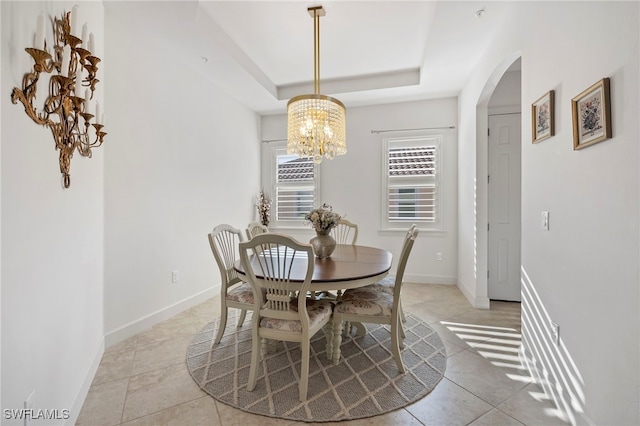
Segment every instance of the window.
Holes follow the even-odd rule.
[[[317,196],[317,168],[311,158],[300,158],[294,154],[286,154],[286,147],[273,147],[273,174],[272,179],[274,190],[272,218],[275,222],[275,227],[302,226],[304,219],[304,215],[314,208]]]
[[[417,223],[421,228],[432,229],[439,229],[438,189],[439,167],[439,157],[441,136],[423,136],[421,137],[386,139],[384,143],[384,195],[383,228],[387,229],[400,228],[405,229],[410,223]]]

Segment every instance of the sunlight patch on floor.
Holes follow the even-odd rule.
[[[479,355],[486,359],[493,365],[504,370],[504,374],[511,380],[525,384],[534,383],[535,379],[530,375],[521,357],[522,339],[522,334],[515,328],[476,324],[441,321],[444,326],[462,340]],[[544,408],[544,415],[560,419],[566,422],[570,421],[562,410],[557,409],[557,403],[544,392],[529,392],[530,396],[539,402],[547,402],[555,405],[555,407]]]
[[[487,325],[441,321],[441,323],[472,348],[476,350],[478,354],[482,356],[498,367],[517,368],[523,369],[518,355],[521,342],[521,334],[514,328]]]

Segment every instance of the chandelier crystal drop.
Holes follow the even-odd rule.
[[[287,105],[288,124],[287,149],[288,154],[296,154],[300,157],[311,158],[317,164],[321,163],[323,158],[332,159],[337,155],[346,155],[346,110],[343,104],[337,99],[319,93],[320,80],[319,65],[319,18],[325,14],[323,7],[308,7],[309,14],[314,18],[314,94],[296,96],[289,101]]]

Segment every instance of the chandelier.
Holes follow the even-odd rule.
[[[308,7],[308,12],[314,19],[314,94],[301,95],[293,98],[287,104],[288,125],[287,154],[296,154],[300,157],[312,158],[316,164],[321,163],[324,157],[332,159],[337,155],[346,154],[346,110],[342,102],[332,97],[320,94],[320,17],[326,15],[322,6]]]

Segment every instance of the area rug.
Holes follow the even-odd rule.
[[[399,373],[391,352],[389,326],[366,324],[366,335],[343,338],[341,348],[342,356],[337,366],[327,359],[325,349],[326,342],[324,332],[320,331],[312,338],[311,347],[308,394],[306,402],[300,402],[298,396],[298,380],[300,372],[300,349],[297,343],[278,342],[261,361],[256,388],[250,393],[246,388],[250,368],[251,348],[250,312],[242,328],[236,328],[235,318],[229,318],[224,336],[219,344],[211,348],[211,343],[218,325],[217,320],[207,325],[195,337],[188,347],[186,362],[191,375],[200,388],[220,402],[250,413],[296,421],[311,422],[327,422],[371,417],[401,408],[427,395],[443,377],[446,366],[446,357],[443,342],[435,331],[415,316],[407,314],[407,321],[404,325],[406,336],[402,353],[406,374]]]

